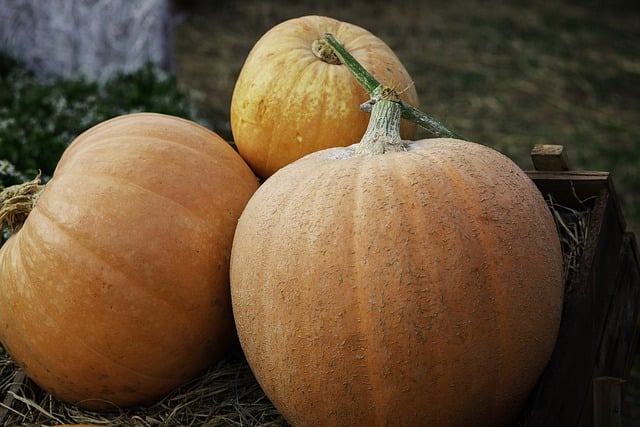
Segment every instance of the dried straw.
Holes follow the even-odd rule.
[[[6,188],[0,192],[0,231],[5,222],[9,228],[14,231],[20,228],[35,205],[44,186],[40,184],[41,180],[41,172],[38,172],[37,176],[32,180],[25,183],[11,186]]]
[[[588,235],[588,227],[590,214],[590,210],[586,208],[579,210],[574,209],[558,204],[552,196],[548,194],[547,203],[551,212],[558,231],[563,257],[563,277],[566,288],[566,292],[570,292],[573,281],[573,277],[578,273],[579,267],[579,263]]]
[[[180,387],[152,406],[135,408],[104,413],[84,410],[60,401],[39,389],[37,385],[30,381],[6,354],[0,358],[0,397],[5,397],[0,406],[0,425],[5,426],[49,426],[55,424],[85,424],[109,426],[200,426],[207,427],[230,426],[288,426],[286,422],[266,397],[258,384],[241,352],[237,351],[200,377]]]

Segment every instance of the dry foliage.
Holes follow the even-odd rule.
[[[250,370],[248,365],[242,354],[238,351],[200,377],[177,389],[152,406],[105,412],[88,411],[62,402],[39,389],[37,385],[30,381],[6,354],[0,360],[0,426],[49,426],[54,424],[81,423],[114,427],[121,426],[140,426],[144,427],[165,426],[199,426],[207,427],[230,426],[287,426],[286,422],[265,396]]]

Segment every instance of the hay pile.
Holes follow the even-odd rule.
[[[229,426],[287,426],[287,424],[261,390],[241,352],[236,351],[218,365],[195,380],[180,387],[152,406],[106,412],[87,411],[64,403],[39,389],[13,362],[5,352],[0,357],[0,426],[48,426],[67,423],[82,423],[114,427],[121,426],[201,426],[206,427]]]
[[[565,292],[569,292],[575,275],[577,275],[579,268],[579,263],[588,235],[588,227],[591,210],[586,208],[578,210],[574,209],[558,204],[551,195],[547,195],[547,203],[553,216],[560,239],[561,247],[563,255],[563,279],[566,286]]]
[[[66,423],[82,423],[107,426],[141,426],[145,427],[164,426],[202,426],[207,427],[230,426],[288,426],[286,422],[264,394],[252,373],[240,349],[199,378],[179,388],[152,406],[103,413],[83,410],[59,401],[41,390],[27,378],[4,351],[0,355],[0,426],[47,426]],[[564,282],[570,284],[579,267],[578,263],[586,240],[590,209],[576,210],[560,205],[549,195],[547,201],[559,232],[564,260]]]

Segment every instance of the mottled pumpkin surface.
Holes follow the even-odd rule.
[[[240,340],[251,367],[264,390],[288,421],[295,425],[489,425],[508,425],[520,409],[551,355],[560,321],[563,297],[562,260],[557,232],[545,201],[525,173],[506,157],[482,145],[449,139],[431,139],[411,143],[406,152],[354,158],[352,148],[335,148],[311,154],[277,172],[256,192],[239,220],[231,256],[231,288],[234,313]]]
[[[86,131],[69,146],[23,227],[12,236],[0,250],[0,341],[27,374],[47,391],[64,400],[92,408],[132,405],[152,401],[203,371],[223,356],[235,338],[228,287],[228,265],[235,224],[244,206],[257,187],[257,180],[247,165],[228,144],[212,132],[192,122],[170,116],[140,113],[112,119]]]
[[[358,142],[366,129],[369,116],[359,110],[359,105],[370,98],[345,65],[335,65],[324,61],[313,53],[314,42],[322,40],[326,32],[332,33],[368,71],[381,82],[403,92],[403,98],[412,105],[417,105],[418,100],[413,81],[396,55],[382,40],[361,27],[324,16],[306,16],[285,21],[273,27],[257,41],[246,59],[235,84],[231,104],[230,117],[233,137],[240,153],[259,176],[266,178],[285,165],[309,153],[330,147],[345,146]],[[412,138],[415,133],[415,124],[403,121],[402,132],[404,138]]]

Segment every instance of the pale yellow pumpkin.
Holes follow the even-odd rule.
[[[350,145],[360,140],[367,126],[368,116],[359,112],[359,105],[369,99],[368,95],[344,65],[336,65],[336,57],[323,39],[326,32],[330,32],[382,83],[395,86],[409,104],[417,105],[418,99],[411,77],[393,51],[380,39],[361,27],[324,16],[305,16],[283,22],[270,29],[254,46],[245,61],[234,88],[230,112],[233,137],[240,153],[259,176],[266,178],[285,165],[309,153],[330,147]],[[403,121],[401,134],[408,140],[415,135],[415,124]]]

